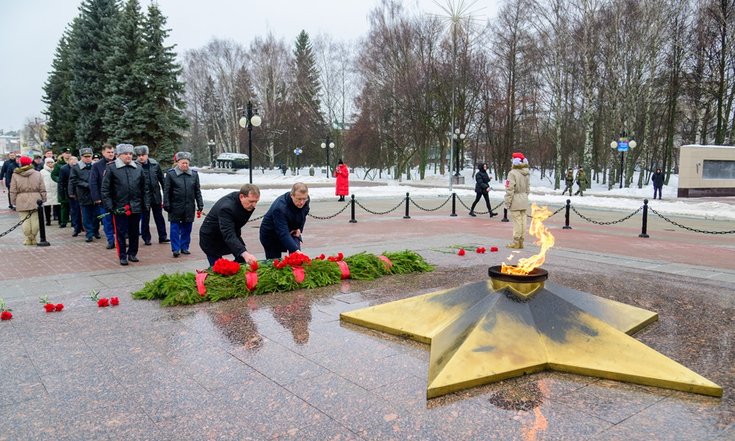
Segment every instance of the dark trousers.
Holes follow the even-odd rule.
[[[69,204],[69,213],[71,224],[75,233],[79,233],[82,229],[81,214],[80,204],[74,199],[70,199]]]
[[[661,197],[662,187],[655,187],[654,185],[654,194],[653,199],[656,199],[656,195],[658,194],[658,198],[661,199]]]
[[[170,229],[171,248],[173,252],[179,252],[183,250],[189,250],[191,239],[191,235],[193,224],[193,222],[171,222]]]
[[[159,241],[166,239],[167,235],[165,221],[160,204],[154,204],[148,210],[144,210],[141,214],[141,225],[140,229],[141,237],[144,242],[150,242],[152,238],[149,225],[151,211],[152,211],[155,224],[156,224],[157,233]]]
[[[60,216],[59,223],[60,221],[60,226],[66,226],[69,221],[69,210],[70,206],[68,201],[64,202],[60,202]]]
[[[82,218],[82,223],[84,227],[86,239],[92,239],[95,235],[99,235],[98,230],[98,224],[96,229],[95,227],[96,225],[95,207],[92,203],[88,205],[80,205],[81,216]]]
[[[8,198],[9,208],[12,208],[13,206],[11,201],[10,192],[10,187],[7,187],[8,194]]]
[[[59,215],[58,213],[59,209],[59,205],[44,205],[44,207],[45,221],[47,226],[51,224],[52,219],[52,215],[54,219],[58,219]]]
[[[118,256],[119,258],[131,256],[137,256],[139,241],[139,237],[140,213],[134,213],[129,216],[122,214],[114,214],[114,223],[118,248]]]
[[[487,191],[482,191],[484,192],[480,192],[476,193],[476,197],[471,207],[470,211],[473,212],[480,199],[484,197],[485,201],[487,207],[489,212],[493,212],[489,201],[489,196]]]
[[[112,218],[111,214],[106,216],[102,217],[101,221],[103,228],[108,244],[114,244],[115,239]],[[99,216],[107,213],[107,211],[101,203],[96,206],[96,212],[97,216]]]

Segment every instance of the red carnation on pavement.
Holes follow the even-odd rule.
[[[105,307],[109,306],[109,299],[105,297],[102,297],[97,300],[98,307]]]
[[[486,251],[487,250],[483,247],[479,247],[476,249],[476,253],[480,254],[484,254]]]
[[[44,307],[45,311],[48,313],[57,311],[56,306],[56,305],[50,302],[47,295],[39,298],[39,303],[41,303]],[[59,312],[62,309],[58,309]],[[61,307],[63,310],[63,305]]]
[[[51,303],[47,303],[45,304],[44,305],[45,310],[48,314],[50,312],[54,312],[55,310],[55,305]]]
[[[55,311],[57,311],[58,312],[63,310],[64,309],[64,305],[60,303],[55,305]]]
[[[119,298],[116,296],[114,296],[110,298],[110,304],[113,306],[118,306],[119,304]]]
[[[498,252],[498,247],[494,246],[490,248],[490,251],[493,252]]]
[[[464,256],[466,252],[465,251],[463,248],[461,248],[459,249],[457,254],[460,256]]]
[[[12,319],[13,316],[11,312],[7,310],[3,310],[0,314],[0,320],[4,320],[3,321]]]

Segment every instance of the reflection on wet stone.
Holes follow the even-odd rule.
[[[250,314],[250,309],[230,304],[230,308],[208,309],[207,313],[212,322],[226,339],[233,344],[244,348],[251,351],[256,351],[263,345],[263,338],[259,333],[256,324]]]
[[[291,332],[294,342],[299,345],[303,345],[309,342],[309,324],[312,318],[311,307],[310,303],[303,294],[296,294],[289,303],[275,305],[272,310],[274,318],[280,324]]]

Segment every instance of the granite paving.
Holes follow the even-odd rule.
[[[204,268],[207,262],[197,245],[200,220],[196,221],[191,255],[174,259],[167,244],[140,245],[140,263],[121,267],[103,240],[89,243],[53,225],[46,230],[50,247],[25,247],[18,229],[0,238],[0,295],[13,310],[14,319],[0,323],[0,382],[0,440],[254,440],[277,439],[314,440],[735,440],[735,290],[735,237],[676,230],[661,221],[651,227],[649,239],[639,238],[639,225],[575,225],[572,230],[562,230],[563,218],[547,222],[558,241],[543,265],[554,283],[659,312],[659,320],[636,334],[635,338],[724,387],[724,396],[717,398],[564,373],[546,371],[426,400],[429,345],[340,322],[338,313],[486,279],[488,266],[497,265],[512,254],[502,247],[511,236],[511,224],[492,219],[413,211],[410,219],[402,219],[402,210],[381,216],[360,213],[357,223],[349,223],[348,213],[332,219],[308,219],[303,250],[308,254],[415,249],[437,268],[433,272],[386,277],[375,281],[348,281],[329,287],[179,307],[161,307],[158,302],[133,300],[130,294],[160,274]],[[89,297],[92,290],[122,299],[118,307],[99,308]],[[256,222],[247,225],[243,233],[251,251],[261,256]],[[324,218],[343,207],[335,202],[316,202],[311,212]],[[39,295],[66,306],[62,312],[46,313],[38,302]],[[0,233],[17,223],[17,214],[0,209]],[[622,213],[599,211],[589,215],[604,221],[621,218]],[[476,246],[499,246],[499,253],[475,254]],[[390,209],[396,201],[374,200],[375,211]],[[706,219],[676,219],[707,229]],[[514,257],[527,257],[539,248],[531,245]],[[462,258],[455,253],[461,246],[469,252]],[[442,201],[421,201],[426,208]],[[721,222],[710,229],[727,230]]]

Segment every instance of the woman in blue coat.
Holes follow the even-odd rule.
[[[260,241],[265,251],[266,259],[273,259],[281,257],[282,252],[292,253],[300,250],[302,240],[301,237],[309,210],[309,198],[306,184],[298,182],[293,185],[292,189],[275,200],[264,217],[260,227]]]
[[[194,220],[195,210],[200,212],[204,209],[198,173],[189,167],[191,154],[187,152],[179,152],[175,154],[176,166],[168,171],[164,183],[163,208],[168,214],[170,225],[170,241],[173,255],[176,259],[181,253],[190,254],[191,233]]]

